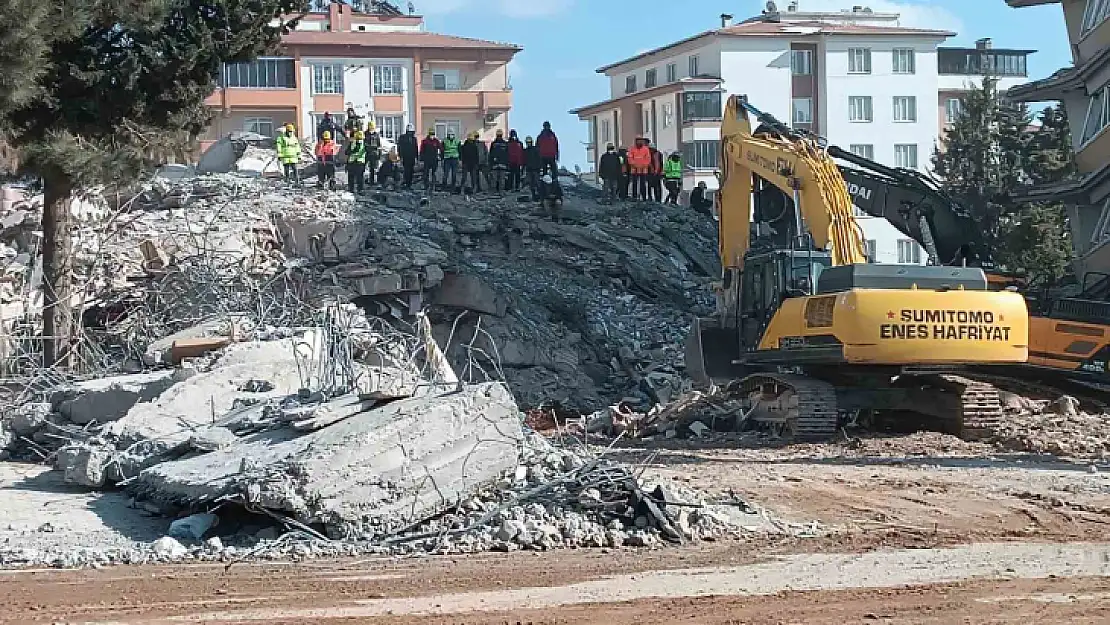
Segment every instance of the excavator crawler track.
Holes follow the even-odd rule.
[[[960,394],[961,414],[959,418],[958,434],[963,440],[972,441],[989,440],[995,436],[1001,427],[1004,418],[1002,404],[998,389],[991,384],[959,376],[947,375],[942,377],[948,382],[958,387]]]
[[[839,416],[835,387],[828,383],[801,375],[762,373],[743,378],[738,385],[741,393],[748,396],[761,390],[770,392],[780,396],[789,390],[797,400],[796,406],[791,400],[789,413],[784,424],[784,431],[797,440],[821,440],[830,438],[837,432]]]

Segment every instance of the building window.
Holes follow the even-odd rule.
[[[1090,99],[1082,136],[1081,147],[1099,135],[1110,123],[1110,85],[1096,92]]]
[[[901,264],[921,264],[921,248],[915,241],[908,239],[900,239],[897,241],[898,251],[898,262]]]
[[[719,147],[719,140],[705,140],[684,143],[682,147],[683,162],[685,166],[695,169],[715,169],[718,167]]]
[[[399,65],[378,65],[373,67],[373,87],[375,95],[402,94],[404,90],[403,87],[403,67]]]
[[[1017,76],[1022,77],[1027,76],[1027,58],[1025,53],[1021,52],[987,51],[960,49],[938,49],[938,73],[946,75],[972,75]]]
[[[898,122],[917,122],[916,96],[895,96],[893,99],[893,121]]]
[[[433,90],[440,91],[456,91],[460,89],[460,71],[456,69],[450,69],[446,70],[433,70],[432,74],[433,82]]]
[[[915,74],[915,51],[912,49],[893,49],[892,70],[894,74]]]
[[[249,117],[244,119],[244,131],[262,135],[270,137],[274,135],[274,125],[273,118],[267,117]]]
[[[873,144],[850,144],[850,152],[856,155],[870,160],[874,160],[874,148]]]
[[[669,128],[673,124],[674,118],[673,104],[668,102],[662,105],[662,115],[663,119],[662,124],[663,128]]]
[[[611,126],[611,120],[606,119],[602,120],[600,125],[601,131],[601,142],[607,144],[612,141]]]
[[[854,122],[873,122],[873,113],[872,100],[871,96],[850,96],[848,104],[849,108],[849,121]]]
[[[871,50],[868,48],[848,48],[848,73],[857,74],[871,74]]]
[[[683,122],[702,120],[716,121],[722,118],[721,92],[715,91],[705,92],[688,92],[684,94],[682,116]]]
[[[343,94],[343,78],[344,66],[341,64],[331,64],[327,65],[312,65],[313,83],[313,94]]]
[[[651,112],[649,106],[644,106],[642,112],[642,125],[641,130],[644,135],[653,135],[651,124]]]
[[[404,133],[404,125],[403,116],[398,115],[392,116],[376,115],[375,120],[376,127],[380,136],[395,141]]]
[[[700,75],[699,60],[700,62],[699,55],[691,55],[688,60],[688,64],[689,74],[690,77],[695,77]]]
[[[812,68],[813,52],[810,50],[792,50],[791,55],[791,64],[792,74],[800,76],[812,74]]]
[[[1082,25],[1082,32],[1085,33],[1093,29],[1097,26],[1110,15],[1110,0],[1087,0]]]
[[[953,124],[958,119],[962,109],[962,101],[958,98],[948,98],[945,103],[945,122],[948,124]]]
[[[865,248],[865,253],[870,263],[877,263],[877,241],[873,239],[864,240]]]
[[[260,59],[253,62],[233,63],[225,64],[223,70],[224,86],[231,88],[280,88],[291,89],[296,88],[296,71],[294,59]]]
[[[440,138],[445,137],[450,132],[454,134],[457,137],[461,136],[462,132],[462,122],[457,119],[436,119],[434,123],[434,128],[436,132],[436,136]]]
[[[896,167],[911,169],[916,169],[918,166],[917,144],[896,144],[894,147],[894,163]]]
[[[636,91],[636,75],[631,75],[626,78],[626,82],[625,93],[632,93]]]
[[[666,68],[666,72],[667,82],[670,83],[677,81],[677,64],[673,63],[669,63]]]
[[[653,68],[646,71],[645,78],[645,89],[651,88],[656,86],[657,82],[657,70]]]
[[[812,98],[792,98],[792,119],[794,124],[812,124],[813,120]]]

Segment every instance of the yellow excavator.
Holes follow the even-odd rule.
[[[686,370],[697,382],[722,384],[749,403],[743,420],[763,424],[796,439],[821,439],[834,435],[846,420],[870,421],[873,425],[937,429],[971,439],[989,436],[1003,416],[997,388],[960,375],[966,367],[1024,363],[1028,355],[1028,312],[1021,294],[991,290],[981,267],[869,264],[845,181],[836,164],[814,137],[796,132],[735,94],[728,99],[721,130],[720,187],[716,200],[719,219],[719,251],[724,274],[716,289],[716,315],[697,319],[686,346]],[[762,124],[754,133],[751,116]]]

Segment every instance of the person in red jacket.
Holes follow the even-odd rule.
[[[550,122],[544,121],[542,130],[537,137],[536,144],[543,162],[541,173],[549,172],[553,179],[557,179],[558,173],[557,162],[559,158],[559,145],[557,137],[551,128]]]
[[[522,182],[523,170],[526,163],[526,159],[524,146],[520,140],[516,130],[511,130],[508,142],[509,173],[508,188],[519,193]]]
[[[651,156],[651,163],[648,176],[649,197],[652,201],[661,203],[663,198],[662,187],[664,160],[663,154],[652,145],[650,139],[645,138],[645,144],[649,149]]]
[[[424,186],[425,190],[435,191],[436,173],[438,169],[438,165],[443,153],[443,146],[440,140],[436,137],[436,133],[434,129],[429,129],[427,136],[422,140],[420,148],[420,157],[423,163],[424,168],[423,172]]]
[[[627,156],[632,180],[632,196],[634,200],[644,201],[648,199],[648,181],[651,165],[651,153],[643,137],[637,137],[633,148],[629,149]]]

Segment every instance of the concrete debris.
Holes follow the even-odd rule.
[[[152,546],[152,550],[155,556],[167,562],[171,562],[179,560],[188,554],[188,549],[174,538],[168,536],[155,541]]]
[[[1105,414],[1084,411],[1079,400],[1070,396],[1063,396],[1050,402],[1031,400],[1019,407],[1012,408],[995,435],[996,444],[1007,450],[1085,459],[1110,459],[1110,423]]]

